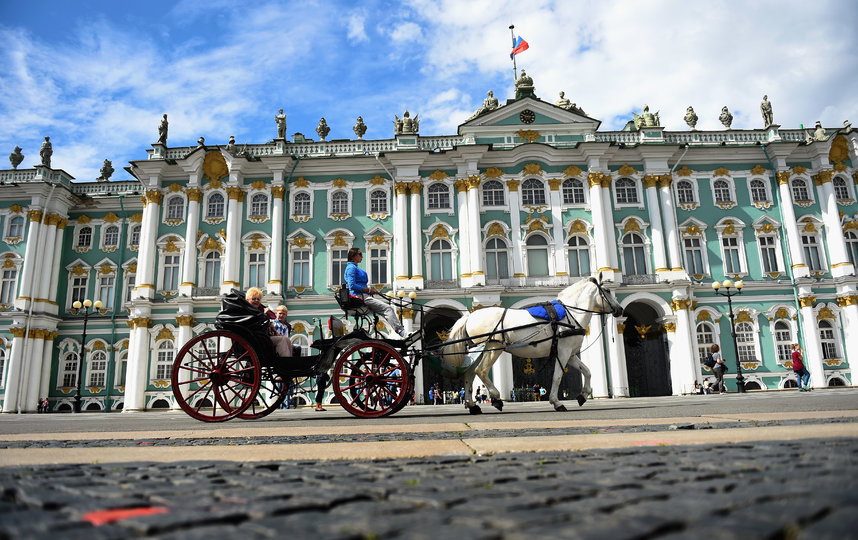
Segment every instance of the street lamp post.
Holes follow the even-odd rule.
[[[712,283],[712,287],[715,293],[719,295],[727,298],[730,322],[731,337],[733,342],[736,361],[737,375],[736,377],[737,393],[745,393],[744,380],[742,373],[736,336],[734,315],[732,307],[732,297],[741,294],[744,285],[742,280],[734,282],[726,278],[723,282],[716,281]]]
[[[85,299],[82,303],[76,300],[73,304],[73,313],[77,314],[83,309],[84,322],[83,326],[81,346],[81,352],[77,368],[76,393],[74,399],[74,412],[78,414],[81,410],[82,369],[85,358],[85,348],[88,318],[91,313],[90,307],[94,307],[97,310],[102,307],[102,303],[99,299],[93,303],[90,299]]]

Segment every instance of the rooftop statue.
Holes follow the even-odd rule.
[[[468,121],[473,119],[485,113],[496,109],[499,107],[499,103],[498,99],[494,97],[492,89],[487,92],[487,96],[484,100],[482,106],[475,111],[468,119]]]
[[[515,82],[516,96],[515,94],[516,99],[529,96],[531,97],[535,97],[534,92],[534,84],[532,78],[526,75],[525,70],[522,70],[521,74]]]
[[[696,125],[698,121],[698,116],[694,111],[692,106],[689,106],[684,117],[685,122],[692,130],[696,130]]]
[[[760,109],[763,119],[765,128],[773,124],[773,114],[772,107],[771,103],[767,100],[767,95],[764,95],[763,100],[760,105]]]
[[[733,119],[733,115],[729,111],[727,106],[723,106],[719,119],[724,127],[730,130]]]
[[[159,137],[157,142],[161,144],[166,145],[167,144],[168,130],[168,125],[167,114],[164,114],[162,119],[158,128]]]
[[[202,147],[205,146],[205,140],[203,136],[201,136],[198,140],[198,146]]]
[[[235,138],[232,134],[229,138],[228,144],[226,146],[226,151],[232,155],[236,155],[236,149]]]
[[[330,127],[328,126],[324,117],[322,117],[318,125],[315,130],[319,137],[321,141],[325,141],[325,139],[330,132]]]
[[[286,136],[287,125],[286,120],[286,116],[281,108],[279,110],[279,114],[275,116],[275,120],[277,127],[277,138],[284,139]]]
[[[361,115],[356,119],[356,123],[353,127],[353,130],[359,140],[362,139],[367,130],[367,128]]]
[[[52,145],[49,136],[45,136],[45,139],[40,148],[41,165],[49,168],[51,167]]]
[[[633,113],[635,127],[639,129],[642,127],[656,127],[660,126],[660,120],[658,111],[654,114],[650,112],[648,105],[644,105],[642,114],[640,115]]]
[[[847,120],[844,120],[843,125],[843,132],[848,133],[851,129],[852,125],[850,124],[852,123]]]
[[[115,170],[113,169],[111,160],[105,159],[102,166],[100,170],[100,176],[96,181],[103,182],[107,182]]]
[[[21,152],[22,150],[20,147],[16,146],[13,152],[10,154],[9,159],[13,169],[17,169],[17,166],[24,160],[24,156]]]
[[[410,117],[410,113],[406,110],[403,115],[402,120],[395,114],[394,127],[394,131],[395,135],[412,134],[417,134],[419,130],[419,114],[415,115],[413,119]]]
[[[826,135],[826,131],[823,127],[820,121],[816,121],[815,128],[813,134],[813,141],[824,141],[830,138]]]

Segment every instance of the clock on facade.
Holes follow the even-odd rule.
[[[535,113],[527,108],[526,110],[522,111],[519,116],[521,121],[526,124],[532,124],[535,120]]]

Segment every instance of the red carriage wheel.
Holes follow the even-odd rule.
[[[234,333],[223,331],[211,331],[192,338],[179,352],[174,363],[172,373],[172,389],[177,402],[188,415],[201,421],[216,422],[228,420],[242,413],[253,403],[260,385],[260,364],[256,353],[246,340]]]
[[[251,420],[261,418],[280,408],[285,399],[291,380],[287,379],[282,379],[271,366],[262,368],[262,374],[259,389],[255,398],[247,409],[242,413],[237,416],[241,419]]]
[[[351,414],[358,417],[367,418],[386,416],[400,409],[408,397],[408,392],[410,375],[408,365],[394,348],[382,342],[374,341],[362,341],[345,349],[339,357],[334,367],[333,387],[340,405]]]

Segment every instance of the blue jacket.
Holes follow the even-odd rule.
[[[363,297],[364,289],[368,287],[368,276],[366,272],[360,268],[358,266],[355,262],[349,261],[344,272],[344,279],[349,291],[352,296]]]

